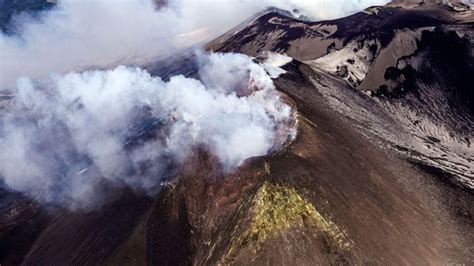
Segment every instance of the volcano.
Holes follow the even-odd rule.
[[[231,265],[423,264],[474,264],[474,195],[474,94],[470,78],[474,72],[474,11],[472,5],[460,2],[439,3],[435,1],[394,1],[384,6],[375,6],[341,19],[314,22],[292,16],[289,12],[273,9],[261,13],[206,44],[207,51],[246,54],[257,62],[265,60],[269,52],[285,54],[292,59],[281,67],[285,72],[273,80],[276,89],[286,95],[285,101],[294,107],[298,134],[286,146],[267,155],[248,159],[231,173],[224,172],[214,156],[200,149],[175,170],[177,178],[167,180],[157,196],[149,197],[123,187],[116,200],[92,211],[74,211],[58,206],[43,205],[21,194],[4,189],[0,190],[0,265],[48,265],[91,264],[132,265]],[[176,55],[160,58],[142,65],[148,72],[165,80],[175,75],[197,78],[199,62],[193,50]],[[1,109],[9,109],[13,96],[6,94],[0,96]]]

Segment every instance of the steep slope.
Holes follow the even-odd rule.
[[[358,131],[351,121],[334,112],[324,96],[320,94],[309,77],[327,78],[334,87],[344,86],[345,82],[314,71],[304,64],[294,62],[286,66],[288,73],[276,80],[277,87],[292,98],[298,110],[299,134],[295,141],[284,150],[274,155],[251,159],[232,174],[224,176],[215,160],[204,153],[198,153],[179,172],[180,179],[170,183],[152,203],[134,196],[126,197],[91,214],[60,212],[42,232],[26,257],[25,264],[48,264],[67,261],[76,264],[127,262],[134,264],[188,265],[231,264],[280,264],[297,263],[301,265],[355,263],[397,264],[408,263],[469,263],[473,262],[472,253],[472,194],[461,191],[454,187],[435,181],[433,177],[381,149]]]
[[[179,257],[195,265],[222,264],[271,264],[284,265],[294,263],[301,265],[353,263],[373,263],[380,264],[468,262],[472,260],[470,246],[473,236],[469,232],[472,225],[470,204],[472,195],[438,182],[433,182],[433,177],[380,149],[357,131],[351,123],[332,111],[326,100],[314,87],[308,76],[320,76],[303,64],[294,63],[286,67],[289,73],[276,80],[278,88],[288,94],[294,100],[299,112],[299,133],[297,139],[283,151],[278,154],[249,161],[235,173],[223,179],[213,171],[192,168],[183,175],[182,181],[171,187],[164,193],[166,200],[156,208],[156,221],[149,221],[150,228],[154,228],[149,244],[154,248],[148,255],[151,262],[176,262]],[[187,247],[176,254],[169,248],[174,246]],[[332,86],[344,85],[341,81],[333,80]],[[176,232],[190,232],[175,238]]]
[[[383,7],[373,7],[348,17],[332,21],[314,22],[301,21],[278,13],[268,13],[253,22],[247,27],[229,37],[225,35],[208,45],[209,49],[230,52],[243,52],[254,56],[266,50],[284,53],[312,67],[316,72],[323,71],[345,80],[349,86],[360,92],[346,97],[347,89],[317,87],[323,94],[336,99],[333,108],[351,118],[367,131],[381,138],[409,159],[440,170],[451,176],[452,180],[465,187],[474,188],[474,153],[471,146],[474,120],[473,112],[474,100],[470,78],[473,72],[474,12],[471,6],[456,2],[445,4],[423,1],[398,1]]]
[[[8,247],[7,252],[0,253],[0,263],[34,265],[68,264],[199,265],[233,264],[237,265],[406,264],[474,264],[473,195],[470,189],[473,153],[470,144],[473,131],[468,99],[472,92],[460,78],[470,75],[471,11],[462,8],[433,4],[410,4],[403,2],[375,8],[339,20],[314,23],[297,20],[279,12],[268,13],[210,43],[211,50],[241,52],[260,57],[266,51],[285,52],[295,59],[285,66],[286,73],[275,80],[277,89],[285,93],[297,110],[298,134],[295,140],[284,149],[271,155],[249,159],[232,174],[224,174],[214,158],[201,150],[177,171],[177,177],[167,183],[158,197],[150,198],[122,190],[120,199],[94,212],[74,212],[41,207],[26,200],[14,201],[20,197],[4,191],[11,203],[0,209],[0,247]],[[145,66],[152,74],[165,78],[175,74],[197,76],[196,60],[193,53],[149,63]],[[2,95],[2,108],[7,108],[11,95]],[[10,244],[20,239],[18,247]]]

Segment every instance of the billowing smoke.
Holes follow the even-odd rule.
[[[25,193],[40,201],[63,204],[75,208],[92,208],[103,202],[104,188],[112,186],[119,187],[126,186],[149,193],[158,192],[162,181],[172,173],[170,169],[183,162],[197,148],[203,148],[215,156],[223,166],[224,171],[230,171],[249,157],[263,155],[279,147],[295,134],[292,108],[284,102],[263,67],[253,62],[251,58],[238,54],[201,54],[200,80],[175,75],[167,83],[141,69],[122,66],[106,71],[71,72],[64,75],[53,75],[38,82],[25,77],[18,80],[17,93],[10,107],[0,117],[0,174],[8,187]]]
[[[314,0],[310,1],[292,0],[268,0],[256,1],[252,0],[230,1],[169,0],[165,6],[157,10],[152,0],[98,0],[90,1],[68,0],[59,0],[57,7],[42,14],[40,20],[35,20],[25,15],[17,16],[13,22],[19,30],[19,35],[0,36],[0,87],[12,88],[20,75],[35,78],[42,77],[52,72],[63,73],[72,70],[83,69],[92,66],[110,66],[118,63],[142,62],[148,58],[197,44],[223,33],[252,15],[269,7],[276,7],[292,11],[296,9],[314,20],[340,17],[361,10],[369,5],[384,4],[388,0]]]
[[[152,194],[159,191],[161,182],[173,176],[173,171],[197,150],[204,150],[216,158],[224,171],[230,171],[250,157],[266,154],[279,147],[295,134],[293,112],[275,89],[271,79],[285,72],[277,66],[289,61],[288,57],[271,55],[268,65],[260,66],[244,55],[230,54],[200,55],[200,80],[178,76],[173,77],[167,82],[152,76],[142,69],[117,65],[146,63],[153,57],[160,56],[201,43],[224,32],[267,7],[276,7],[295,12],[295,8],[312,19],[327,19],[345,15],[373,4],[383,4],[385,0],[351,1],[340,0],[330,1],[267,0],[219,1],[172,0],[158,9],[151,0],[102,0],[92,1],[60,0],[54,9],[40,14],[39,19],[20,14],[12,19],[18,34],[0,36],[0,90],[9,89],[14,96],[12,102],[0,107],[0,179],[7,187],[24,193],[38,200],[78,208],[92,208],[106,202],[109,188],[126,187]],[[111,70],[89,70],[98,68]]]

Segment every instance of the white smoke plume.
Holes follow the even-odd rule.
[[[92,66],[107,66],[146,60],[147,58],[197,44],[223,33],[252,15],[269,7],[276,7],[292,11],[296,9],[314,20],[337,18],[363,9],[370,5],[383,4],[387,0],[310,0],[264,0],[260,1],[248,0],[235,1],[225,0],[206,1],[194,0],[169,0],[165,6],[157,10],[152,0],[96,0],[92,1],[68,0],[59,0],[57,7],[50,11],[43,12],[40,20],[35,20],[23,15],[18,16],[13,20],[19,29],[19,35],[0,35],[0,89],[12,88],[19,77],[26,76],[33,78],[43,77],[53,72],[59,73],[86,68]]]
[[[159,191],[161,181],[171,177],[176,166],[183,162],[197,147],[206,149],[219,160],[225,171],[230,171],[248,158],[266,154],[279,147],[294,134],[292,110],[274,88],[271,78],[285,72],[277,67],[291,59],[277,55],[266,65],[260,66],[244,55],[228,54],[200,55],[200,80],[178,76],[173,77],[167,82],[152,76],[142,69],[116,65],[146,62],[151,58],[195,45],[223,33],[252,15],[269,7],[281,8],[294,12],[295,8],[312,19],[327,19],[343,16],[372,5],[387,2],[382,0],[353,1],[337,0],[323,0],[303,1],[298,0],[228,1],[169,0],[165,6],[158,9],[151,0],[99,0],[93,1],[59,0],[57,7],[42,13],[39,19],[20,14],[12,19],[19,34],[11,35],[0,34],[0,91],[7,89],[14,93],[12,103],[0,107],[0,179],[7,187],[24,193],[38,200],[76,208],[95,208],[106,201],[108,188],[127,187],[152,194]],[[90,70],[98,67],[112,70]]]
[[[161,182],[170,174],[170,167],[182,163],[196,147],[204,147],[216,156],[226,171],[236,167],[249,157],[263,155],[277,148],[294,135],[292,108],[284,102],[263,67],[253,62],[251,58],[238,54],[201,54],[200,58],[202,66],[200,71],[201,81],[183,76],[174,76],[167,83],[141,69],[122,66],[106,71],[73,72],[63,75],[52,75],[43,81],[34,81],[28,78],[18,79],[17,93],[11,108],[0,116],[0,175],[8,187],[25,193],[40,201],[66,205],[72,208],[91,208],[100,205],[105,197],[103,184],[121,187],[125,185],[141,191],[152,193],[158,192]]]

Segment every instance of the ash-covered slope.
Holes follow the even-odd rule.
[[[348,82],[343,88],[323,88],[317,79],[313,79],[317,86],[338,111],[352,118],[368,131],[387,141],[410,159],[435,168],[454,176],[455,181],[472,189],[474,185],[474,154],[472,146],[474,117],[474,94],[472,88],[474,33],[474,12],[471,6],[461,3],[440,4],[427,1],[397,1],[383,7],[372,7],[348,17],[331,21],[315,22],[305,22],[276,13],[268,13],[252,22],[248,27],[229,36],[224,36],[209,44],[209,49],[224,51],[240,52],[255,55],[267,50],[285,53],[319,71],[331,74]],[[357,94],[346,96],[351,87],[356,90]]]
[[[473,192],[439,180],[440,174],[417,167],[404,158],[434,169],[469,187],[472,168],[472,146],[462,140],[472,141],[472,118],[462,88],[456,68],[469,67],[466,47],[471,23],[464,21],[473,11],[454,10],[448,6],[426,4],[400,7],[379,7],[339,20],[315,23],[296,20],[279,13],[269,13],[209,44],[212,50],[241,52],[257,56],[268,50],[285,52],[295,59],[285,67],[286,72],[274,81],[278,89],[286,94],[297,110],[298,135],[292,143],[276,154],[250,159],[230,175],[223,175],[215,159],[205,153],[196,153],[189,163],[176,170],[179,178],[167,183],[158,197],[150,198],[125,191],[119,200],[93,212],[74,212],[62,209],[49,211],[27,200],[10,201],[0,215],[0,247],[6,247],[0,258],[3,264],[47,265],[64,264],[202,265],[232,264],[236,265],[421,264],[473,263]],[[146,66],[151,73],[165,78],[175,74],[196,76],[196,63],[193,54],[151,63]],[[461,66],[445,67],[453,57],[460,61]],[[443,71],[451,71],[452,78],[439,77]],[[456,46],[455,50],[445,49],[447,44]],[[405,153],[398,157],[392,148]],[[439,41],[436,46],[429,42],[434,38]],[[427,66],[414,62],[422,59]],[[442,71],[437,76],[428,71]],[[366,87],[362,84],[379,84]]]
[[[376,146],[356,130],[351,121],[334,112],[324,96],[320,94],[308,77],[332,78],[315,72],[305,64],[293,63],[286,67],[288,73],[276,80],[277,87],[293,99],[298,110],[299,132],[297,139],[283,151],[278,154],[250,161],[234,174],[224,179],[192,166],[186,173],[184,180],[168,188],[163,195],[164,199],[154,212],[153,220],[148,225],[153,233],[149,243],[155,248],[147,256],[152,262],[189,263],[200,265],[218,264],[253,265],[281,264],[314,265],[323,264],[394,263],[428,263],[435,264],[449,261],[472,262],[470,242],[474,235],[467,233],[472,226],[470,202],[472,195],[433,180],[433,176],[424,173]],[[190,231],[176,240],[170,231]],[[341,81],[333,80],[330,86],[343,86]],[[181,247],[177,257],[170,247]],[[212,168],[205,157],[202,164]],[[206,176],[204,183],[201,178],[195,176]],[[166,213],[166,218],[158,214]]]
[[[194,158],[178,170],[180,178],[168,184],[156,199],[148,199],[130,195],[95,212],[85,213],[62,211],[54,215],[37,237],[22,261],[27,265],[68,263],[73,264],[97,263],[101,264],[168,265],[206,265],[229,264],[241,265],[294,264],[303,265],[376,263],[412,264],[472,263],[472,255],[472,194],[447,185],[377,146],[357,130],[352,121],[333,111],[331,104],[316,88],[309,77],[319,77],[334,86],[344,86],[344,82],[324,73],[317,73],[305,64],[294,62],[286,66],[287,73],[275,80],[277,87],[289,96],[298,110],[299,132],[294,142],[277,154],[251,159],[230,175],[223,175],[215,159],[205,153],[196,153]]]

